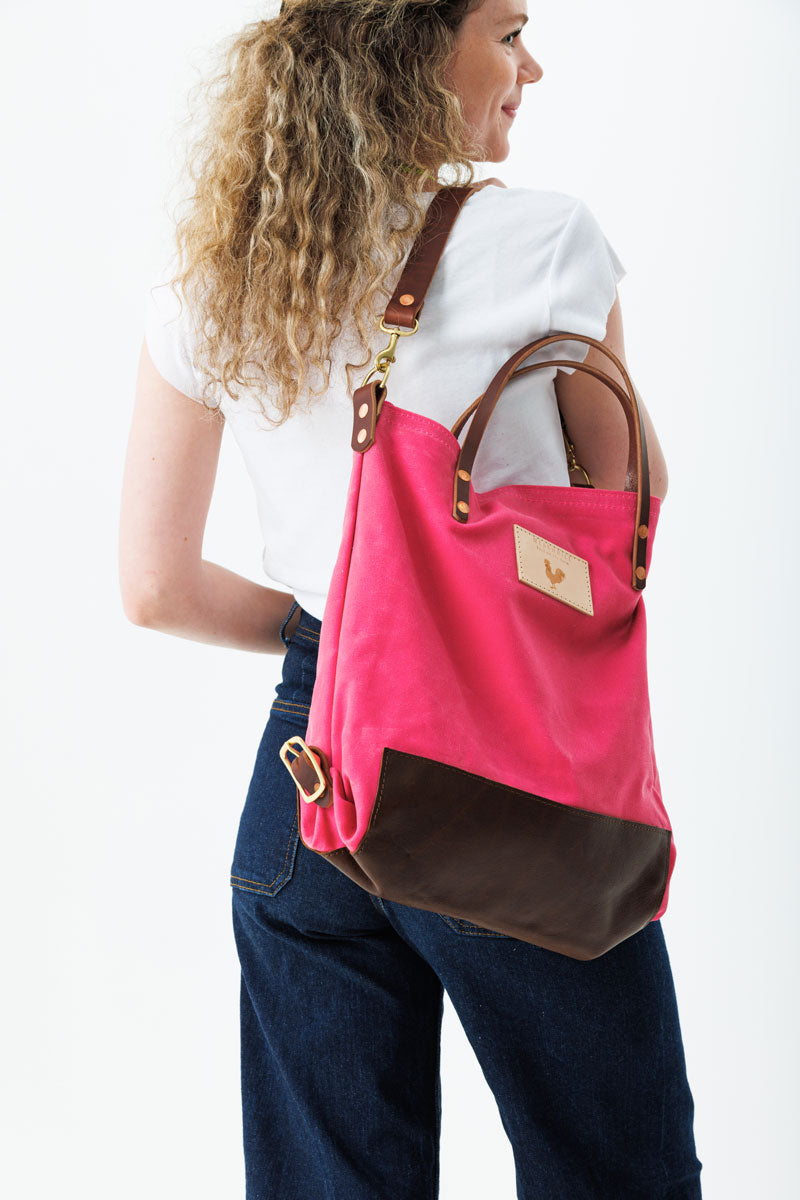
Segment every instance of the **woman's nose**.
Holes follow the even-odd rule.
[[[543,77],[543,68],[532,56],[528,56],[527,61],[521,66],[520,71],[526,75],[524,82],[537,82]]]

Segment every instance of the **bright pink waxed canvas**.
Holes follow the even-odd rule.
[[[358,847],[372,819],[385,744],[485,775],[489,763],[494,779],[554,801],[672,829],[663,805],[653,746],[646,664],[646,623],[643,593],[630,588],[630,548],[637,493],[573,487],[518,485],[473,494],[469,524],[452,521],[452,480],[459,449],[458,439],[440,423],[383,401],[376,440],[366,454],[354,453],[342,540],[323,617],[306,741],[322,750],[331,762],[332,805],[300,805],[302,840],[321,852]],[[518,581],[513,532],[514,522],[590,561],[595,612],[592,618]],[[661,501],[651,496],[647,560],[648,567]],[[668,885],[653,919],[661,917],[667,906]],[[671,839],[669,874],[676,859]]]

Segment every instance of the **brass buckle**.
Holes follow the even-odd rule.
[[[322,771],[319,760],[305,741],[301,736],[295,735],[286,740],[280,748],[279,755],[304,799],[308,803],[316,801],[326,790],[328,783]],[[313,793],[307,794],[292,771],[287,755],[290,748],[296,752],[298,758],[301,753],[305,753],[315,769],[319,782]],[[295,749],[299,745],[300,749]]]

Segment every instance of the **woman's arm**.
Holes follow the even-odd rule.
[[[607,387],[586,372],[576,371],[568,375],[558,370],[555,381],[556,396],[565,420],[577,461],[586,469],[595,487],[616,490],[624,489],[628,455],[628,428],[626,418],[618,399]],[[667,466],[653,425],[637,388],[636,392],[643,420],[648,456],[651,495],[664,499],[668,485]],[[603,343],[617,356],[626,368],[621,308],[618,296],[609,314]],[[610,359],[591,345],[584,361],[605,371],[616,381],[622,383],[622,376]]]
[[[121,502],[119,552],[120,585],[124,614],[135,624],[206,643],[276,654],[286,653],[278,632],[293,600],[289,594],[256,583],[202,558],[203,536],[217,469],[223,425],[201,404],[178,391],[158,373],[143,342],[138,371],[133,416],[126,455]]]

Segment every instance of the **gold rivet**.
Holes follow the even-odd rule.
[[[367,414],[369,410],[369,404],[365,400],[360,406],[358,412],[358,416],[363,419]]]
[[[357,442],[362,443],[367,437],[367,433],[366,429],[361,429],[357,436]]]
[[[457,503],[458,510],[465,513],[469,511],[469,504],[462,500]]]
[[[644,579],[646,574],[646,569],[642,566],[638,566],[635,571],[636,576],[640,579]]]
[[[409,306],[414,303],[415,297],[410,294],[404,294],[399,297],[399,303],[405,306]]]
[[[638,528],[638,534],[640,538],[646,538],[648,534],[648,528],[646,524],[641,524]]]
[[[466,481],[470,481],[470,473],[463,469],[459,469],[457,473],[459,478]]]

